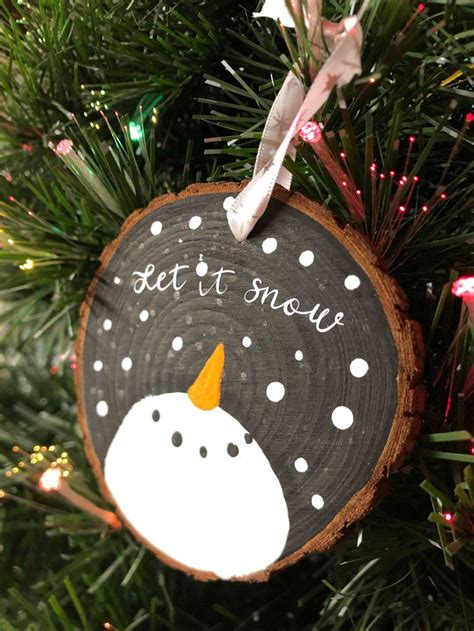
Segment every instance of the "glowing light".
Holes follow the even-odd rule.
[[[458,297],[474,297],[474,276],[462,276],[457,279],[453,284],[451,290],[452,294]]]
[[[302,127],[299,133],[300,138],[306,142],[318,142],[321,137],[321,131],[320,127],[317,123],[313,121],[309,121]]]
[[[443,518],[444,517],[446,521],[451,522],[453,519],[453,514],[449,512],[447,512],[443,514]]]
[[[21,147],[23,151],[31,152],[33,150],[33,146],[32,145],[27,143],[23,143],[21,146]]]
[[[414,136],[410,136],[409,138],[409,142],[412,143],[414,143],[416,141],[416,137]]]
[[[448,199],[447,198],[447,194],[443,192],[443,193],[440,194],[440,198],[444,200]]]
[[[341,152],[340,155],[340,157],[344,159],[346,158],[346,154],[343,152]]]
[[[343,186],[346,187],[347,187],[347,181],[343,180],[342,183]]]
[[[467,124],[468,122],[468,124],[474,121],[474,113],[468,113],[467,115],[466,113],[465,120]]]
[[[39,488],[43,491],[47,492],[56,491],[60,489],[61,485],[61,470],[56,468],[49,468],[43,472],[39,480]]]
[[[73,143],[70,139],[62,139],[56,146],[54,150],[54,152],[58,155],[66,155],[70,153],[72,151]]]
[[[395,171],[391,170],[390,172],[390,176],[393,177],[395,176]]]
[[[403,178],[401,178],[403,182],[406,182],[408,178],[407,177],[405,174],[404,176],[401,177]]]
[[[369,78],[369,83],[372,84],[374,84],[376,82],[376,78],[372,77]]]
[[[370,166],[370,170],[373,174],[374,173],[376,172],[377,166],[375,163],[372,163]]]
[[[419,176],[416,176],[416,174],[413,178],[414,181],[417,182],[419,181]]]
[[[2,490],[0,490],[0,497],[2,500],[5,496],[5,492]]]
[[[143,138],[143,130],[140,124],[139,124],[134,121],[130,121],[128,127],[129,132],[130,136],[130,139],[134,142],[138,141]]]
[[[425,212],[429,211],[428,210],[428,206],[424,205],[422,207],[422,211]]]
[[[406,207],[404,205],[400,205],[399,207],[399,211],[403,213],[404,212],[406,211]]]
[[[417,8],[417,12],[420,12],[424,10],[426,5],[423,3],[419,3]]]
[[[19,265],[19,269],[24,270],[22,271],[30,270],[34,268],[34,261],[30,259],[27,259],[24,264]]]
[[[14,196],[10,195],[8,198],[9,201],[13,203],[14,202],[16,202],[16,198]]]
[[[109,622],[105,622],[103,625],[104,629],[109,630],[111,630],[113,628],[111,623]]]
[[[359,189],[356,190],[357,195],[361,195],[361,190]]]
[[[385,174],[383,173],[380,174],[380,179],[385,179]]]

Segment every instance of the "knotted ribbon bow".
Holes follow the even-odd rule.
[[[344,18],[339,25],[323,20],[319,29],[320,17],[319,0],[313,0],[304,16],[308,32],[315,43],[315,52],[319,57],[323,48],[321,38],[316,35],[322,31],[330,55],[321,67],[306,96],[302,84],[293,71],[289,72],[272,106],[265,125],[255,164],[253,178],[227,208],[227,217],[231,231],[238,241],[244,241],[266,209],[276,182],[289,190],[292,176],[282,164],[287,153],[294,159],[297,150],[291,143],[294,137],[327,100],[334,85],[341,86],[350,82],[355,75],[361,72],[361,51],[363,36],[360,20],[368,2],[366,0],[357,15]],[[266,0],[261,13],[253,15],[277,18],[286,26],[294,27],[294,22],[283,0]]]

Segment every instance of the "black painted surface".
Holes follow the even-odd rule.
[[[84,345],[83,362],[84,408],[95,451],[101,463],[120,423],[131,406],[146,395],[170,392],[186,392],[218,342],[224,342],[226,359],[220,406],[239,420],[261,446],[281,482],[289,509],[291,528],[285,555],[295,550],[322,529],[367,481],[386,443],[397,402],[397,352],[383,309],[368,277],[336,239],[314,220],[276,200],[247,241],[239,245],[229,231],[222,203],[227,195],[220,193],[183,199],[158,209],[135,226],[120,243],[97,289],[91,308]],[[262,284],[279,290],[278,303],[298,297],[301,310],[309,310],[317,303],[331,312],[323,324],[327,325],[338,311],[344,312],[343,324],[321,334],[305,315],[289,315],[259,303],[247,304],[242,298],[256,276],[262,279]],[[178,274],[179,282],[188,281],[178,293],[173,290],[133,292],[134,271],[142,271],[149,263],[155,264],[154,280],[160,271],[167,271],[178,264],[191,266]],[[219,297],[214,291],[204,298],[198,295],[198,281],[210,286],[209,275],[223,266],[237,273],[223,277],[229,290]],[[347,405],[355,415],[353,425],[345,431],[335,428],[330,418],[334,407]],[[268,383],[278,381],[285,385],[285,397],[278,403],[270,402],[265,394]],[[352,358],[365,358],[370,369],[364,378],[352,377],[349,367]],[[298,261],[300,253],[306,250],[314,251],[314,264],[304,268]],[[343,281],[351,273],[361,278],[360,288],[350,292]],[[278,240],[277,250],[265,255],[261,242],[270,236]],[[195,269],[201,254],[210,271],[204,278],[197,277]],[[308,471],[297,473],[294,463],[299,456],[308,460]],[[310,503],[313,493],[323,496],[325,506],[319,511]],[[109,412],[102,418],[95,411],[99,400],[106,400]],[[188,227],[192,216],[201,216],[202,223],[195,231]],[[181,351],[172,350],[172,340],[179,335],[184,342]],[[134,364],[128,372],[121,369],[122,358],[129,356]],[[162,232],[155,236],[150,231],[152,222],[162,221]],[[92,369],[96,359],[104,363],[100,373]],[[252,345],[246,348],[241,344],[244,336],[251,337]],[[102,324],[108,317],[112,322],[111,330],[105,331]],[[151,314],[144,323],[138,316],[145,309]],[[295,351],[303,351],[303,361],[295,361]],[[140,459],[140,453],[130,453],[130,458]]]

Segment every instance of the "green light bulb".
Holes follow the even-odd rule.
[[[136,141],[140,140],[143,136],[143,130],[140,124],[139,124],[134,121],[130,121],[129,126],[129,132],[131,140],[135,142]]]

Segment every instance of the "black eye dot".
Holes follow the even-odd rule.
[[[152,418],[154,422],[158,422],[160,419],[160,414],[159,410],[155,409],[152,413]]]
[[[175,447],[180,447],[183,441],[183,440],[182,436],[180,432],[174,432],[171,439],[172,443]]]
[[[227,451],[228,453],[231,457],[235,457],[238,455],[239,451],[239,450],[238,446],[232,443],[229,443],[227,447]]]
[[[207,456],[207,451],[206,447],[202,446],[201,447],[199,452],[202,458],[206,458]]]
[[[253,442],[253,438],[250,433],[246,433],[244,436],[245,441],[248,445],[249,444]]]

